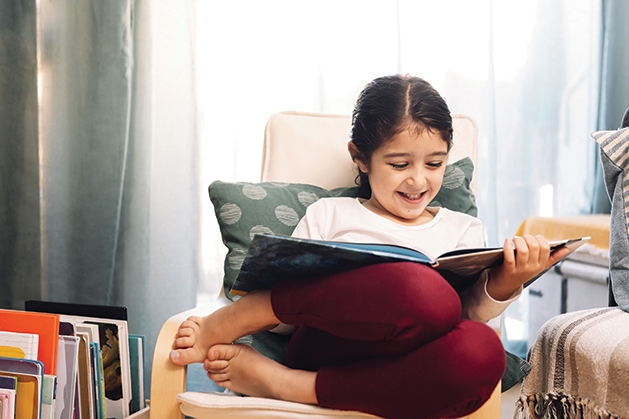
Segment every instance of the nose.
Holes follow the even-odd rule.
[[[411,186],[418,188],[420,188],[424,186],[426,181],[426,177],[424,172],[421,168],[417,168],[411,172],[406,180],[406,183]]]

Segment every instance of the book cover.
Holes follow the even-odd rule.
[[[104,374],[102,366],[102,357],[100,349],[100,345],[95,342],[90,342],[90,358],[92,370],[92,374],[94,378],[94,403],[95,417],[98,419],[105,419],[106,417],[105,392],[104,387]]]
[[[94,386],[94,380],[92,376],[92,370],[90,364],[90,345],[89,334],[86,332],[78,332],[77,330],[76,335],[79,340],[78,367],[77,383],[80,412],[81,419],[94,419],[94,402],[93,398]]]
[[[15,413],[15,408],[16,390],[0,389],[0,399],[1,405],[0,410],[3,419],[12,419],[16,418]]]
[[[70,322],[60,321],[59,331],[59,335],[68,336],[74,336],[75,332],[75,326],[74,324]]]
[[[77,332],[82,333],[86,333],[88,336],[89,342],[96,342],[100,347],[100,334],[98,325],[94,324],[84,323],[79,323],[75,325]]]
[[[17,384],[15,403],[15,412],[16,418],[25,419],[38,419],[40,415],[41,400],[40,397],[42,379],[39,377],[31,374],[21,373],[9,373],[17,378],[18,386]]]
[[[30,333],[24,333],[0,331],[0,357],[17,358],[36,360],[38,355],[39,335]]]
[[[41,410],[41,397],[44,375],[44,366],[41,361],[9,358],[0,358],[0,375],[14,377],[17,382],[16,390],[15,407],[16,418],[25,419],[39,419]]]
[[[42,400],[41,419],[54,419],[55,405],[56,397],[57,377],[50,375],[44,375],[43,385],[42,392]]]
[[[129,334],[129,348],[131,365],[131,376],[132,396],[130,413],[132,414],[144,408],[145,406],[143,365],[144,355],[143,341],[144,336],[135,334]]]
[[[87,304],[58,302],[38,300],[29,300],[25,302],[25,310],[34,312],[53,313],[64,315],[74,316],[93,317],[105,319],[123,320],[127,321],[127,308],[122,306],[110,306]]]
[[[0,372],[0,389],[4,389],[15,390],[17,385],[17,379],[14,377],[2,376]]]
[[[37,334],[39,336],[38,341],[38,359],[44,363],[45,374],[55,375],[56,371],[60,315],[47,313],[39,313],[4,309],[0,309],[0,330],[5,331]]]
[[[376,263],[409,261],[428,265],[437,269],[456,290],[460,291],[472,285],[483,270],[502,263],[503,248],[486,248],[464,249],[448,252],[435,259],[430,258],[418,251],[400,246],[385,244],[357,243],[348,243],[303,239],[279,235],[257,234],[254,238],[230,293],[236,295],[242,295],[255,289],[270,289],[275,281],[309,278],[354,269]],[[582,238],[556,241],[550,244],[553,250],[563,246],[568,246],[572,252],[586,242],[589,238]]]
[[[59,351],[57,381],[57,396],[55,404],[55,419],[73,419],[74,411],[74,402],[76,391],[78,355],[78,349],[79,339],[74,336],[60,336],[59,343]]]
[[[124,375],[128,376],[130,382],[130,371],[128,347],[128,338],[121,327],[115,323],[98,323],[100,332],[101,352],[104,388],[104,392],[107,415],[108,418],[122,419],[128,415],[129,403],[131,399],[131,392],[130,387],[126,388],[124,382]],[[127,341],[126,345],[122,343],[122,338]],[[126,360],[122,360],[126,356]]]

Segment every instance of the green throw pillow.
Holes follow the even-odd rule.
[[[234,282],[252,239],[256,233],[265,233],[290,235],[299,221],[304,216],[308,206],[323,197],[343,196],[356,197],[358,188],[339,188],[331,191],[312,185],[268,182],[260,183],[230,183],[215,180],[209,187],[209,194],[215,210],[223,241],[228,250],[224,266],[224,285],[226,294],[230,299],[229,290]],[[473,162],[467,157],[447,166],[442,188],[431,205],[444,207],[476,216],[477,210],[470,184],[473,173]]]
[[[321,198],[331,196],[330,191],[313,185],[265,182],[261,183],[228,183],[220,181],[215,181],[209,187],[209,194],[215,210],[220,229],[223,242],[228,250],[224,263],[224,285],[226,294],[230,299],[229,290],[234,282],[254,235],[260,233],[290,235],[299,221],[305,214],[307,207]]]
[[[471,183],[474,167],[472,161],[468,156],[458,161],[447,165],[442,186],[435,199],[431,202],[430,206],[439,206],[447,208],[451,210],[464,213],[476,217],[478,214],[474,194],[471,188]]]

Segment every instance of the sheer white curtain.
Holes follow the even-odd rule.
[[[200,185],[199,140],[197,136],[194,62],[196,1],[149,0],[83,1],[39,0],[38,7],[39,166],[42,246],[41,298],[56,301],[128,306],[130,332],[145,335],[145,370],[150,371],[154,344],[161,326],[167,318],[194,305],[200,273],[200,204],[203,189]],[[145,383],[148,389],[150,374],[146,374]]]
[[[477,171],[479,215],[487,227],[489,245],[497,245],[513,234],[523,219],[529,216],[588,213],[590,205],[595,145],[588,135],[594,128],[598,78],[600,1],[589,0],[515,1],[467,0],[421,1],[415,0],[273,1],[200,2],[198,10],[198,97],[200,110],[204,184],[217,180],[257,181],[259,175],[263,126],[273,112],[291,109],[349,114],[359,91],[372,78],[401,71],[425,78],[443,94],[453,112],[471,114],[479,123],[481,154]],[[203,252],[210,279],[200,288],[200,294],[213,293],[221,270],[222,249],[208,199],[203,200],[206,238]]]

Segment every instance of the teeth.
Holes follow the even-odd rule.
[[[419,199],[422,195],[423,194],[415,194],[413,195],[404,193],[403,195],[408,198],[408,199],[413,200]]]

